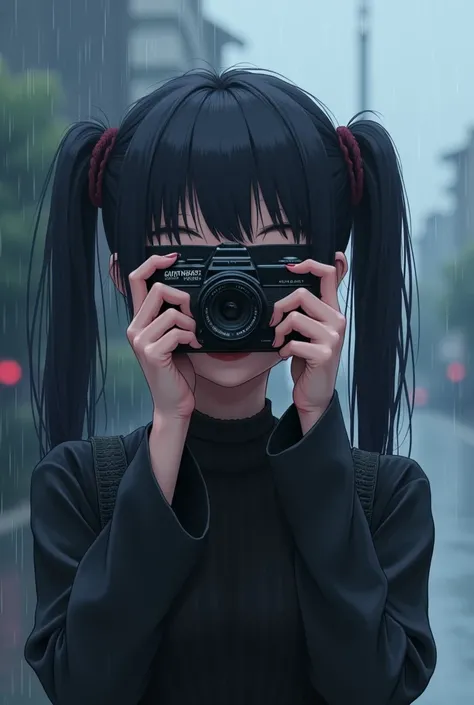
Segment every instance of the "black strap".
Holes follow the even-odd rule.
[[[371,525],[373,507],[375,495],[377,480],[379,461],[379,453],[364,451],[353,447],[352,452],[355,477],[355,484],[358,495],[369,525]]]
[[[120,482],[127,467],[127,460],[125,450],[121,436],[105,436],[103,437],[90,437],[92,447],[98,495],[101,525],[102,529],[111,519]]]
[[[108,523],[112,516],[119,484],[127,467],[127,459],[121,436],[108,436],[104,437],[91,437],[96,478],[97,486],[101,524],[102,528]],[[378,474],[379,457],[378,453],[373,453],[353,448],[352,452],[356,489],[369,526],[371,525],[372,513]]]

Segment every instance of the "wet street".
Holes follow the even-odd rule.
[[[413,458],[417,460],[429,477],[431,483],[436,530],[436,546],[431,578],[430,600],[432,625],[438,648],[438,663],[435,675],[427,691],[417,702],[423,705],[473,705],[474,701],[474,428],[454,424],[450,418],[430,411],[421,411],[415,416]],[[46,705],[47,701],[39,694],[37,682],[16,656],[10,676],[7,680],[6,691],[0,688],[0,705]],[[291,401],[290,385],[287,369],[282,365],[273,372],[268,394],[272,398],[275,415],[280,416]],[[19,548],[19,535],[11,542],[5,516],[1,528],[4,544],[14,546],[18,562],[22,565],[23,582],[31,588],[33,584],[28,543],[25,537],[25,552]],[[3,586],[3,612],[12,616],[15,593],[14,585],[8,599],[5,582]],[[110,433],[127,433],[130,427],[128,423],[126,428],[115,427]],[[19,510],[18,518],[24,524],[24,510]],[[4,670],[10,650],[4,651]],[[134,420],[136,425],[147,422],[145,418]],[[33,617],[29,609],[28,623]],[[346,397],[342,390],[341,399]]]
[[[474,701],[474,431],[461,426],[457,428],[449,418],[427,412],[420,412],[416,418],[413,456],[421,465],[429,477],[432,489],[433,509],[436,526],[436,544],[431,579],[431,617],[438,648],[438,666],[433,680],[423,697],[417,701],[426,705],[471,705]]]

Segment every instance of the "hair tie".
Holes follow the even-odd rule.
[[[102,208],[102,188],[105,169],[107,162],[116,140],[118,128],[109,128],[104,131],[93,150],[90,161],[89,176],[89,193],[90,199],[93,205],[98,208]]]
[[[363,163],[360,148],[356,139],[349,127],[341,126],[336,129],[341,150],[348,168],[351,192],[352,203],[355,207],[360,203],[363,194],[364,178]]]

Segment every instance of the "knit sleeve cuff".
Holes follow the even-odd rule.
[[[292,465],[302,460],[306,462],[309,457],[322,457],[327,458],[332,456],[336,450],[351,451],[337,392],[335,392],[327,408],[320,418],[308,432],[303,436],[297,410],[294,404],[290,406],[275,428],[268,442],[267,451],[270,458],[278,463],[281,459],[285,464],[290,456]]]
[[[205,482],[197,463],[188,447],[184,448],[172,502],[170,506],[164,495],[152,469],[149,446],[149,435],[151,428],[151,423],[147,428],[144,436],[130,465],[136,469],[141,468],[143,472],[137,471],[142,478],[141,486],[145,494],[147,493],[156,500],[158,496],[162,510],[171,514],[182,531],[193,539],[202,539],[208,530],[210,506]]]

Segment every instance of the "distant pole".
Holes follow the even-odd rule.
[[[369,108],[369,60],[370,38],[370,0],[359,0],[359,24],[358,33],[359,55],[359,112],[366,112]]]

